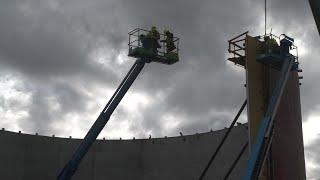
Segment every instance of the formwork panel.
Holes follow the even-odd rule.
[[[266,112],[268,101],[269,92],[268,85],[268,78],[269,74],[268,71],[268,67],[261,63],[257,61],[257,55],[261,53],[263,49],[263,45],[262,42],[258,41],[255,37],[247,36],[245,44],[246,46],[245,58],[246,64],[246,82],[247,98],[248,104],[247,108],[249,131],[249,149],[251,149],[253,145],[260,126],[260,123]],[[262,169],[262,172],[259,180],[270,180],[270,169],[268,161],[267,162]]]

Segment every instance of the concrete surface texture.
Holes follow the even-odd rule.
[[[84,159],[81,164],[73,179],[76,180],[197,180],[219,142],[226,130],[226,129],[216,131],[191,135],[175,137],[148,139],[122,140],[97,140]],[[2,130],[0,133],[0,179],[7,180],[53,180],[64,166],[81,141],[80,139],[61,138],[36,135],[31,135],[6,131]],[[247,130],[244,124],[235,127],[226,142],[220,153],[210,168],[205,179],[213,179],[218,180],[222,179],[236,158],[242,147],[247,141]],[[246,151],[233,171],[229,179],[234,180],[241,179],[245,169],[248,155]]]

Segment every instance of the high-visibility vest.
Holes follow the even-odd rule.
[[[152,38],[153,39],[160,39],[160,35],[158,31],[155,30],[151,31],[146,35]]]
[[[272,38],[268,41],[270,41],[271,48],[277,47],[278,45],[277,41],[273,38]]]

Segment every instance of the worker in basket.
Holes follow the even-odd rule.
[[[166,39],[164,40],[159,41],[161,42],[165,42],[166,44],[166,53],[168,53],[176,49],[176,47],[173,40],[173,32],[172,34],[169,30],[165,30],[164,32]]]
[[[265,36],[264,39],[265,43],[266,53],[274,53],[278,54],[279,52],[279,46],[276,40],[273,38],[269,36]]]
[[[157,54],[158,50],[157,49],[161,47],[159,43],[160,37],[160,35],[155,26],[153,26],[146,36],[147,39],[150,39],[151,43],[151,45],[153,53]]]
[[[151,38],[146,36],[147,35],[141,34],[140,37],[139,37],[142,44],[142,47],[146,49],[151,49],[152,47],[152,42]]]

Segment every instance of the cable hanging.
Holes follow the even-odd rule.
[[[247,148],[248,146],[248,142],[246,142],[244,146],[243,144],[243,146],[237,157],[229,169],[224,178],[224,180],[227,180],[234,169],[239,161],[243,154]]]
[[[241,114],[247,103],[247,100],[245,100],[240,109],[235,117],[233,121],[229,127],[227,131],[219,144],[217,148],[213,154],[205,168],[202,173],[200,177],[199,176],[199,180],[203,180],[203,179],[205,176],[210,166],[216,157],[218,153],[222,147],[225,142],[225,141],[229,135],[236,122]]]

